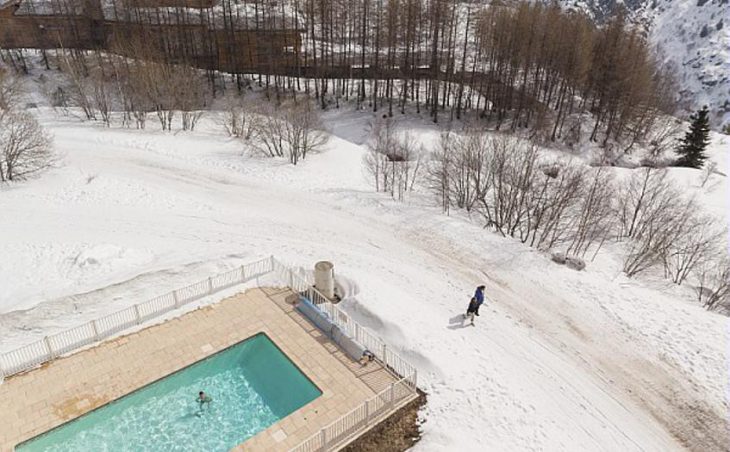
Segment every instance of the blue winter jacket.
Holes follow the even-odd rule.
[[[482,290],[478,289],[475,292],[474,297],[477,301],[478,306],[479,305],[483,304],[484,300],[484,294]]]

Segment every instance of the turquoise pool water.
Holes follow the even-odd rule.
[[[190,366],[16,447],[16,452],[54,451],[134,452],[147,451],[226,451],[276,422],[321,395],[321,391],[282,353],[266,335],[259,334]],[[212,397],[212,402],[201,410],[195,398],[201,389]]]

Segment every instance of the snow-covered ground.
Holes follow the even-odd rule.
[[[204,121],[195,133],[162,134],[151,120],[147,131],[107,128],[41,110],[42,123],[53,133],[60,158],[57,167],[36,180],[0,189],[0,352],[86,320],[146,299],[248,261],[273,254],[287,262],[309,268],[316,260],[331,259],[348,296],[341,305],[418,365],[421,385],[430,394],[418,450],[613,450],[617,451],[728,450],[730,446],[728,421],[730,321],[690,302],[688,293],[663,282],[642,282],[623,278],[619,261],[608,252],[581,273],[551,263],[546,255],[490,233],[460,214],[445,217],[420,196],[401,204],[373,192],[361,166],[369,114],[345,110],[328,112],[325,119],[333,134],[327,152],[309,157],[296,167],[280,161],[243,157],[240,142],[224,137],[212,120]],[[697,171],[673,170],[678,182],[697,192],[715,213],[727,213],[727,178],[717,175],[702,189]],[[461,325],[461,315],[476,284],[486,283],[488,301],[474,328]],[[435,142],[439,133],[430,124],[413,119],[409,124],[424,143]],[[713,158],[725,158],[729,138],[715,135]]]

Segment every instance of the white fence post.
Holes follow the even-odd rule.
[[[93,320],[90,322],[92,327],[95,339],[96,340],[98,341],[99,339],[99,335],[97,325],[97,321],[95,320]]]
[[[175,307],[177,308],[180,306],[179,301],[179,297],[177,291],[178,290],[173,290],[172,293]]]
[[[327,443],[326,432],[325,428],[322,428],[321,431],[320,436],[321,434],[321,442],[323,452],[328,450]]]
[[[369,400],[366,400],[365,403],[365,426],[369,425],[370,421],[370,415]]]
[[[141,316],[139,310],[139,306],[138,304],[134,304],[133,306],[134,308],[136,320],[136,324],[139,325],[141,322]]]
[[[45,345],[47,349],[48,355],[52,358],[56,357],[55,356],[51,346],[50,343],[48,336],[45,336],[43,339]]]
[[[245,275],[245,267],[243,264],[240,268],[240,281],[243,282],[246,280]]]
[[[294,290],[294,281],[293,270],[291,269],[289,269],[289,282],[288,287]]]
[[[209,277],[208,280],[208,284],[209,294],[212,294],[213,292],[213,290],[212,277]]]
[[[8,375],[4,369],[2,355],[0,355],[0,384],[3,381],[5,376]]]

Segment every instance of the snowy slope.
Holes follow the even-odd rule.
[[[430,395],[419,450],[584,450],[657,451],[680,450],[687,446],[708,451],[728,449],[726,352],[730,339],[729,320],[671,295],[667,287],[650,287],[620,277],[619,264],[608,258],[579,273],[551,264],[546,256],[485,231],[467,218],[443,216],[418,197],[408,204],[395,203],[373,192],[360,167],[369,114],[346,111],[329,112],[326,119],[334,135],[326,153],[309,157],[297,168],[280,161],[242,157],[240,144],[222,136],[210,119],[195,133],[165,134],[161,132],[109,129],[45,112],[41,115],[63,157],[58,167],[37,180],[0,190],[0,350],[6,350],[87,319],[151,297],[241,263],[271,254],[304,268],[323,258],[333,260],[349,294],[342,306],[397,347],[419,367],[421,382]],[[460,318],[471,291],[480,282],[487,284],[488,303],[474,328],[462,326]],[[409,124],[425,144],[437,140],[438,132],[431,126],[414,119]],[[727,189],[726,178],[717,178],[710,198],[717,200]]]

